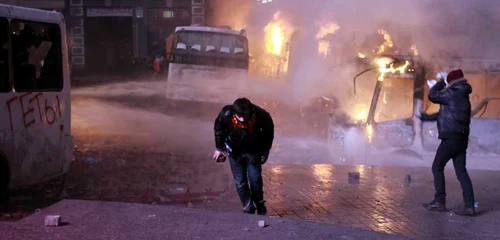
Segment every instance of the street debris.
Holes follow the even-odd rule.
[[[245,231],[250,231],[250,228],[244,228]]]
[[[194,208],[195,206],[190,202],[188,202],[187,207],[190,208]]]
[[[61,216],[59,215],[47,215],[45,219],[45,226],[48,227],[56,227],[61,225]]]
[[[259,222],[258,220],[258,226],[262,228],[266,227],[267,226],[265,221],[264,220],[260,220]]]
[[[348,180],[349,184],[359,184],[360,182],[360,173],[358,172],[349,172],[348,175]]]
[[[407,184],[411,183],[412,179],[411,180],[411,175],[409,174],[407,175],[406,175],[404,180],[406,184],[407,182]]]

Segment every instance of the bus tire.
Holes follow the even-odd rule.
[[[10,169],[6,156],[0,152],[0,214],[1,212],[5,212],[7,211],[10,198],[9,190],[10,176]]]

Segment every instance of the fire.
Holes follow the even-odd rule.
[[[369,123],[366,127],[366,131],[369,143],[370,141],[370,144],[373,138],[374,130],[372,125],[370,124]]]
[[[317,34],[316,33],[316,38],[319,40],[324,37],[328,34],[334,34],[340,27],[336,24],[331,22],[323,25],[319,24],[321,23],[316,24],[320,26],[320,28]]]
[[[358,111],[357,115],[355,120],[358,122],[358,121],[361,122],[365,122],[367,117],[367,115],[366,110],[362,109]]]
[[[383,35],[384,39],[384,43],[380,46],[378,51],[377,54],[381,54],[381,53],[385,52],[386,48],[392,48],[393,46],[393,44],[391,36],[385,30],[381,29],[377,32],[382,35]]]
[[[269,48],[270,52],[276,55],[281,55],[283,48],[285,38],[284,37],[283,30],[278,25],[274,25],[272,26],[271,35],[271,46],[269,46]]]
[[[416,56],[420,55],[419,54],[418,50],[415,44],[412,44],[410,49],[411,49],[414,55]]]
[[[288,73],[289,57],[289,41],[292,34],[295,29],[288,21],[281,16],[281,12],[279,11],[273,15],[273,19],[264,27],[264,34],[263,38],[264,42],[263,51],[259,53],[258,59],[258,63],[254,64],[256,70],[267,76],[279,79],[282,73]]]
[[[334,34],[340,27],[336,24],[332,22],[329,22],[325,24],[319,22],[315,25],[319,25],[319,29],[316,35],[316,39],[319,41],[318,46],[318,53],[324,57],[325,59],[330,49],[330,45],[329,41],[323,40],[322,38],[329,34]]]
[[[380,73],[378,80],[379,81],[383,81],[386,73],[395,73],[397,72],[404,73],[406,69],[409,65],[409,61],[406,61],[404,65],[396,68],[394,68],[394,63],[393,65],[392,59],[388,58],[381,58],[377,60],[377,63],[379,67],[378,69]],[[386,66],[390,65],[389,66],[389,67]]]
[[[330,48],[330,44],[329,42],[320,40],[318,44],[318,54],[323,55],[323,59],[324,58],[326,59],[327,56]]]
[[[281,14],[278,10],[273,16],[273,20],[265,26],[264,30],[265,32],[265,45],[268,52],[274,55],[281,56],[285,51],[284,47],[286,42],[289,38],[291,34],[291,29],[280,16]]]

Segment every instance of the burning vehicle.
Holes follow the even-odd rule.
[[[428,88],[424,80],[432,78],[431,69],[421,58],[413,56],[380,55],[371,62],[372,66],[359,74],[353,79],[356,92],[356,82],[361,75],[377,71],[369,77],[375,82],[372,95],[366,110],[351,116],[331,114],[328,133],[328,145],[334,164],[392,165],[429,166],[439,145],[440,141],[437,137],[438,132],[436,122],[423,122],[415,115],[421,111],[433,113],[438,111],[439,106],[429,102],[427,98]],[[496,72],[485,72],[464,68],[468,81],[473,87],[471,132],[468,153],[471,168],[500,169],[500,162],[496,161],[500,154],[500,96],[496,97],[500,91],[500,85],[498,81],[500,74]],[[470,62],[462,62],[461,66],[468,66],[475,65]]]

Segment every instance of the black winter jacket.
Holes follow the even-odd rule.
[[[472,92],[472,88],[465,78],[463,78],[453,82],[446,88],[444,81],[439,82],[434,86],[431,89],[428,97],[430,101],[436,104],[440,104],[439,112],[432,115],[422,114],[422,121],[433,121],[437,120],[437,125],[440,139],[451,139],[468,140],[470,130],[471,114],[471,105],[469,96]]]
[[[241,153],[252,153],[261,156],[267,157],[272,146],[274,137],[274,124],[271,115],[266,111],[258,106],[253,105],[255,117],[255,120],[252,133],[244,136],[238,149],[234,149]],[[233,112],[232,105],[226,105],[220,112],[215,121],[214,126],[215,144],[217,149],[221,151],[228,151],[226,144],[231,141],[231,138],[236,135],[240,138],[239,129],[235,129],[232,122]]]

